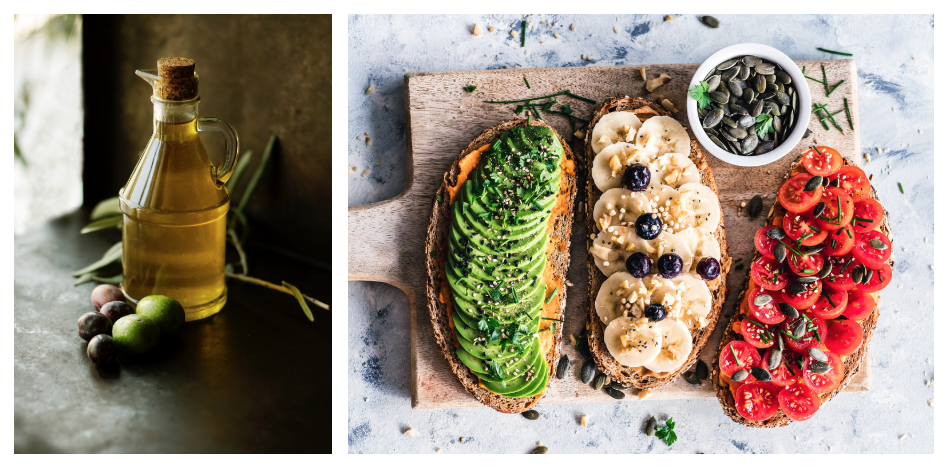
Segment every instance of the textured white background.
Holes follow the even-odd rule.
[[[557,453],[682,452],[828,453],[934,452],[934,410],[928,403],[934,396],[933,379],[934,276],[933,272],[934,202],[934,16],[718,16],[722,27],[710,30],[691,15],[675,15],[675,21],[665,22],[662,15],[624,16],[531,15],[527,19],[535,25],[523,48],[510,34],[521,15],[423,16],[349,16],[348,93],[348,205],[368,204],[395,196],[406,184],[406,146],[403,77],[406,72],[426,71],[637,64],[698,63],[720,48],[740,42],[757,42],[777,47],[793,59],[838,58],[818,51],[818,47],[853,53],[858,66],[862,151],[870,155],[871,163],[858,160],[873,181],[893,222],[897,263],[892,284],[883,293],[882,316],[871,345],[872,391],[840,394],[810,421],[772,430],[756,430],[735,424],[723,414],[717,400],[641,401],[539,406],[542,418],[533,422],[516,415],[501,415],[486,407],[446,410],[411,410],[409,390],[409,316],[407,298],[399,290],[381,283],[351,282],[348,288],[348,443],[350,452],[463,452],[524,453],[541,442]],[[640,432],[649,416],[675,418],[679,440],[671,447]],[[478,38],[470,33],[476,22],[486,31]],[[409,426],[421,433],[416,438],[401,435]],[[590,416],[587,429],[578,424],[581,414]],[[372,83],[373,94],[364,93]]]

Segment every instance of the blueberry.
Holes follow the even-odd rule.
[[[626,168],[623,178],[624,187],[629,190],[636,192],[644,191],[649,185],[651,177],[651,172],[647,167],[641,164],[636,164]]]
[[[651,304],[645,307],[645,314],[648,319],[652,321],[657,322],[663,320],[667,315],[666,310],[662,304]]]
[[[643,278],[648,275],[652,267],[652,261],[647,255],[641,252],[637,252],[630,255],[626,260],[626,271],[636,278]]]
[[[652,240],[658,237],[662,229],[662,221],[651,213],[640,214],[635,223],[635,229],[638,236],[643,239],[648,240]]]
[[[716,278],[720,275],[720,265],[717,259],[707,257],[700,260],[697,266],[697,273],[705,280],[712,280]]]
[[[683,269],[683,262],[680,256],[672,253],[667,253],[660,257],[657,262],[657,268],[660,275],[668,279],[673,278],[680,274]]]

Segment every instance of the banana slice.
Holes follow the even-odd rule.
[[[649,241],[639,237],[633,227],[612,226],[602,231],[597,235],[590,248],[590,252],[594,257],[596,265],[607,277],[617,272],[625,270],[625,263],[628,256],[637,252],[646,253],[654,262],[665,253],[674,253],[680,256],[683,261],[683,268],[689,268],[692,264],[692,254],[684,238],[668,232],[661,232],[657,238]]]
[[[687,205],[695,216],[694,221],[691,226],[706,229],[714,233],[718,227],[721,216],[721,209],[717,195],[707,186],[697,183],[688,183],[683,185],[679,189],[682,202]]]
[[[643,148],[656,148],[658,156],[669,153],[677,153],[689,156],[690,152],[690,144],[689,137],[684,127],[676,120],[670,117],[662,116],[656,116],[644,121],[638,132],[635,143]]]
[[[644,148],[628,143],[615,143],[604,148],[595,156],[592,167],[591,174],[595,184],[601,192],[609,189],[622,187],[622,180],[625,169],[632,164],[639,163],[649,167],[656,155],[656,148]]]
[[[659,356],[663,342],[663,336],[658,324],[649,321],[645,318],[636,319],[627,317],[622,317],[613,320],[604,330],[604,338],[609,352],[620,365],[632,367],[641,367],[654,361]]]
[[[654,161],[650,167],[651,175],[651,186],[666,185],[678,188],[684,184],[689,183],[700,183],[701,177],[698,168],[687,155],[676,153],[667,153],[659,156]]]
[[[599,153],[608,146],[619,142],[634,143],[638,131],[642,124],[635,113],[624,111],[619,111],[606,114],[596,123],[593,129],[591,137],[591,146],[595,154]]]
[[[672,279],[661,279],[663,284],[652,286],[646,281],[646,286],[650,287],[650,296],[648,304],[655,303],[662,304],[667,313],[666,317],[683,321],[689,329],[704,327],[708,324],[708,316],[712,307],[712,294],[704,281],[692,275],[684,273]]]
[[[692,227],[677,232],[674,234],[684,238],[693,256],[693,262],[689,271],[695,271],[697,265],[700,259],[710,257],[721,261],[721,248],[719,242],[716,238],[714,233],[707,229],[699,227]]]
[[[647,290],[641,279],[634,277],[625,271],[620,271],[610,276],[602,285],[595,300],[595,310],[602,322],[606,325],[619,317],[625,317],[632,313],[639,317],[643,314],[643,296],[647,294]]]
[[[656,324],[656,328],[662,333],[662,340],[660,350],[656,357],[642,366],[657,373],[671,372],[681,367],[687,360],[692,350],[692,337],[689,329],[682,321],[668,317]]]

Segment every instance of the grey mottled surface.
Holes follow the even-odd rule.
[[[540,440],[554,452],[790,452],[919,452],[934,453],[934,410],[927,402],[934,398],[933,379],[934,275],[932,270],[934,230],[934,107],[934,16],[718,16],[723,26],[713,31],[688,14],[665,23],[662,16],[530,16],[535,28],[528,36],[525,49],[509,33],[522,18],[516,15],[478,16],[353,16],[349,17],[348,96],[348,204],[359,205],[395,197],[407,183],[403,76],[406,72],[503,68],[700,62],[722,47],[745,41],[772,45],[795,59],[833,58],[814,49],[821,47],[854,53],[858,66],[862,148],[871,161],[858,160],[872,179],[894,224],[897,263],[892,284],[883,293],[882,317],[871,345],[872,391],[841,394],[809,421],[763,432],[737,425],[723,415],[717,400],[639,401],[541,406],[542,418],[534,422],[482,408],[443,410],[411,410],[409,396],[409,318],[407,298],[399,290],[381,283],[350,282],[348,290],[349,451],[358,453],[379,452],[529,452]],[[639,433],[649,416],[674,417],[679,441],[670,448]],[[476,22],[486,31],[477,38],[470,31]],[[401,434],[411,426],[421,434],[410,438]],[[582,414],[590,416],[587,429],[577,423]]]

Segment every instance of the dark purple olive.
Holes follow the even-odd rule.
[[[91,301],[93,306],[96,311],[99,311],[103,305],[113,301],[125,301],[125,297],[121,289],[113,285],[103,284],[96,287],[93,291],[91,297]]]
[[[649,185],[651,178],[651,172],[647,167],[641,164],[635,164],[626,168],[623,177],[623,184],[626,189],[636,192],[644,191]]]
[[[697,265],[697,273],[705,280],[715,280],[720,274],[721,270],[719,261],[710,257],[702,258]]]
[[[683,268],[683,262],[680,256],[672,253],[667,253],[660,257],[657,262],[657,269],[661,276],[670,279],[675,277],[681,273]]]
[[[657,322],[663,320],[667,316],[667,312],[665,308],[662,304],[651,304],[645,307],[645,314],[648,319],[652,321]]]
[[[114,361],[117,353],[117,347],[112,337],[105,334],[99,334],[91,339],[87,346],[87,355],[91,361],[97,365],[103,365],[108,364]]]
[[[627,272],[636,278],[643,278],[648,275],[652,267],[652,260],[645,254],[641,252],[637,252],[630,255],[626,260],[625,264]]]
[[[78,333],[81,338],[88,341],[97,335],[102,334],[110,335],[113,324],[111,320],[103,314],[96,312],[87,312],[81,316],[77,322]]]
[[[658,237],[662,229],[662,221],[651,213],[644,213],[638,217],[635,223],[635,230],[637,235],[644,240],[652,240]]]
[[[109,318],[113,324],[121,317],[135,313],[134,307],[123,301],[113,301],[103,305],[99,312]]]

